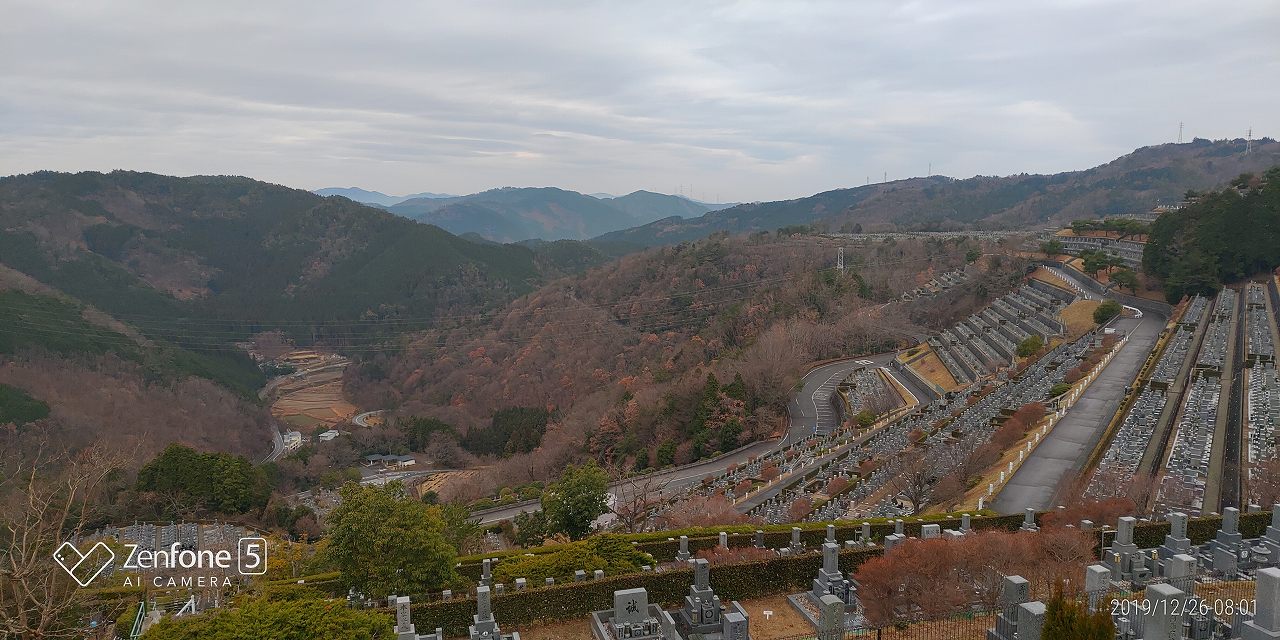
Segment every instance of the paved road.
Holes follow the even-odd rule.
[[[1103,371],[1015,473],[993,504],[993,508],[1002,513],[1020,513],[1027,507],[1043,510],[1052,507],[1051,502],[1062,480],[1070,472],[1079,470],[1086,462],[1124,398],[1126,389],[1131,385],[1148,356],[1167,320],[1154,314],[1145,314],[1142,320],[1128,318],[1119,320],[1112,326],[1129,334],[1129,339]]]
[[[363,427],[371,427],[367,422],[368,418],[373,416],[382,414],[384,410],[376,410],[374,411],[365,412],[355,416],[352,419],[353,424]]]
[[[896,352],[866,356],[860,356],[823,365],[812,370],[802,379],[801,388],[788,406],[790,423],[787,432],[781,440],[758,442],[721,457],[659,472],[653,476],[663,483],[666,491],[682,490],[696,484],[704,477],[721,473],[731,465],[745,463],[748,459],[788,445],[813,434],[818,426],[832,430],[837,422],[834,413],[822,398],[822,390],[829,389],[855,369],[865,366],[884,366],[896,356]],[[520,513],[538,510],[538,501],[525,501],[478,514],[482,525],[513,518]],[[893,376],[912,393],[923,399],[927,397],[914,383],[903,376]],[[611,491],[629,485],[631,481],[611,484]]]
[[[1132,384],[1167,322],[1168,318],[1158,307],[1142,308],[1143,318],[1123,318],[1116,321],[1114,327],[1129,334],[1129,339],[1099,376],[1017,471],[993,503],[993,508],[1003,513],[1021,513],[1026,506],[1042,510],[1048,508],[1062,480],[1070,472],[1080,470],[1103,435],[1107,426],[1124,398],[1126,389]],[[1061,270],[1054,271],[1070,283],[1079,285],[1074,276]]]
[[[887,365],[896,357],[897,351],[839,361],[815,368],[804,377],[801,389],[788,405],[790,425],[786,435],[779,446],[802,440],[815,432],[830,433],[836,429],[838,421],[834,411],[827,400],[837,384],[856,369],[866,367],[882,367],[912,394],[922,401],[926,401],[930,397],[912,379],[894,372]]]

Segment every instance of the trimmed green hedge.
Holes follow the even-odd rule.
[[[611,577],[579,583],[564,583],[517,592],[511,590],[493,597],[494,615],[501,625],[525,625],[540,621],[551,621],[585,617],[594,611],[611,608],[614,590],[643,587],[648,591],[650,603],[672,606],[680,604],[693,580],[691,568],[660,572],[650,572]],[[710,582],[717,595],[726,600],[737,600],[807,590],[821,565],[821,555],[808,554],[803,556],[774,558],[746,563],[711,567]],[[475,610],[475,600],[468,598],[413,604],[413,621],[420,630],[442,627],[446,634],[465,635]],[[847,574],[855,571],[863,562],[882,553],[880,548],[844,550],[839,555],[840,569]]]
[[[1134,541],[1140,548],[1150,548],[1159,547],[1164,542],[1164,538],[1170,531],[1170,524],[1166,521],[1140,523],[1135,526]],[[1222,516],[1215,516],[1188,519],[1187,535],[1193,545],[1202,544],[1214,538],[1222,523]],[[1239,519],[1239,530],[1245,539],[1261,537],[1271,522],[1271,512],[1241,513]],[[1114,528],[1116,523],[1105,523]],[[1101,533],[1099,539],[1101,543]]]
[[[698,527],[676,530],[635,534],[620,534],[627,542],[636,542],[635,549],[653,555],[658,562],[673,560],[679,548],[679,536],[687,534],[691,553],[717,546],[719,531],[728,532],[730,547],[753,546],[755,530],[764,531],[766,547],[778,548],[789,545],[792,526],[802,528],[801,540],[812,547],[825,540],[826,525],[835,523],[837,540],[855,539],[860,533],[862,520],[840,520],[842,521],[772,525],[731,525],[720,527]],[[475,582],[481,577],[481,563],[484,558],[493,558],[495,568],[503,559],[528,554],[544,554],[558,551],[562,544],[528,549],[515,549],[499,552],[461,557],[459,561],[458,574]],[[918,536],[921,524],[939,523],[943,529],[950,528],[958,529],[961,521],[957,514],[932,514],[918,517],[924,522],[916,522],[916,516],[904,521],[904,529],[907,535]],[[975,515],[971,518],[971,526],[976,529],[996,528],[1015,531],[1023,520],[1023,516]],[[878,518],[865,520],[872,523],[872,537],[878,541],[895,530],[892,519]]]

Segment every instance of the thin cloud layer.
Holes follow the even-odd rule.
[[[588,192],[692,189],[698,199],[744,200],[792,198],[831,188],[934,172],[957,176],[1060,171],[1095,165],[1140,146],[1174,140],[1179,121],[1186,121],[1185,138],[1280,134],[1280,38],[1280,5],[1266,0],[1238,2],[1228,11],[1204,2],[1011,1],[642,3],[168,2],[57,3],[7,0],[0,32],[0,172],[129,168],[173,174],[241,174],[304,188],[356,185],[391,193],[428,191],[469,192],[504,185],[556,185]]]

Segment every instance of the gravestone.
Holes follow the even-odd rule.
[[[492,560],[488,558],[482,559],[482,574],[479,582],[483,585],[487,585],[491,583],[492,577],[491,571],[492,565]]]
[[[1145,604],[1142,625],[1142,638],[1160,639],[1181,637],[1184,592],[1169,584],[1158,583],[1146,586],[1145,599],[1150,601],[1149,609]]]
[[[1227,578],[1234,578],[1239,570],[1239,561],[1241,557],[1241,551],[1244,547],[1243,537],[1238,528],[1239,520],[1239,510],[1233,507],[1228,507],[1223,510],[1221,527],[1217,533],[1214,540],[1209,543],[1213,569],[1224,574]]]
[[[574,578],[574,582],[582,582],[586,581],[587,577],[585,570],[580,569],[575,571]]]
[[[719,532],[718,543],[719,546],[727,549],[729,546],[728,537],[728,533],[721,531],[723,532]]]
[[[1179,554],[1168,558],[1163,561],[1162,570],[1168,583],[1188,593],[1193,592],[1194,581],[1197,570],[1197,559],[1187,554]]]
[[[1280,563],[1280,504],[1276,504],[1272,506],[1272,516],[1270,525],[1266,530],[1263,536],[1259,541],[1259,544],[1270,551],[1270,561],[1272,565]]]
[[[755,548],[764,549],[764,532],[761,530],[755,530],[754,543]]]
[[[1256,605],[1256,612],[1253,619],[1241,624],[1241,640],[1280,640],[1280,569],[1272,567],[1258,570],[1257,575],[1255,599]]]
[[[832,543],[836,543],[836,527],[829,523],[826,527],[826,542]]]
[[[732,611],[725,614],[723,618],[722,635],[722,640],[750,640],[749,625],[749,621],[746,615],[737,611]]]
[[[885,536],[883,546],[886,553],[901,542],[905,540],[905,536],[896,533]]]
[[[688,538],[685,534],[679,537],[679,550],[676,557],[677,561],[682,562],[688,561],[690,557],[688,541]]]
[[[921,539],[936,539],[940,537],[940,525],[936,524],[927,524],[921,526]]]
[[[998,603],[1000,610],[996,618],[995,627],[987,631],[987,640],[1015,640],[1018,636],[1018,605],[1028,602],[1030,598],[1030,586],[1028,581],[1020,576],[1006,576],[1002,583]]]
[[[1167,559],[1180,554],[1188,554],[1191,549],[1191,543],[1187,536],[1187,525],[1188,517],[1185,513],[1176,512],[1166,515],[1171,528],[1170,533],[1166,535],[1164,542],[1157,552],[1161,559]]]
[[[525,578],[517,578],[515,581],[515,587],[517,591],[522,591],[527,587],[527,582]]]
[[[1046,604],[1037,601],[1018,604],[1018,623],[1017,627],[1018,635],[1018,640],[1040,640],[1046,612]]]
[[[613,609],[593,612],[591,618],[593,635],[599,640],[629,639],[634,640],[683,640],[671,616],[655,605],[649,604],[647,591],[643,587],[614,591]]]
[[[696,559],[691,562],[694,572],[694,581],[684,599],[684,605],[677,614],[677,621],[682,631],[687,634],[705,634],[714,632],[722,628],[722,615],[723,611],[720,598],[715,595],[709,584],[709,562],[704,559]]]
[[[1103,564],[1092,564],[1086,567],[1085,580],[1085,591],[1091,612],[1096,612],[1101,599],[1110,588],[1111,578],[1111,570]]]
[[[960,532],[968,532],[971,527],[971,517],[969,513],[964,513],[961,517]]]
[[[605,572],[600,569],[596,569],[593,573],[593,579],[598,580],[602,580],[605,576]]]
[[[1019,530],[1032,532],[1040,530],[1039,529],[1035,522],[1035,510],[1029,507],[1024,510],[1024,520]]]
[[[411,619],[411,607],[410,598],[406,596],[390,596],[389,600],[394,600],[396,615],[396,625],[394,631],[402,638],[405,634],[409,634],[416,639],[416,631]]]
[[[418,635],[411,619],[411,602],[409,597],[392,595],[388,597],[388,604],[396,610],[396,625],[393,630],[396,640],[444,640],[442,628],[436,628],[433,634]]]
[[[811,600],[817,605],[825,595],[834,595],[846,604],[851,604],[856,590],[850,581],[845,579],[839,568],[838,545],[829,542],[822,545],[823,563],[818,575],[812,582],[810,593]]]
[[[826,595],[819,602],[819,618],[817,640],[844,640],[844,615],[845,603],[833,595]]]
[[[477,612],[473,617],[473,624],[469,626],[469,640],[519,640],[519,633],[506,634],[502,633],[497,622],[492,613],[491,593],[489,586],[481,585],[476,589],[476,606]]]
[[[1111,569],[1113,573],[1113,579],[1130,581],[1136,587],[1146,584],[1152,576],[1152,572],[1146,563],[1146,557],[1133,542],[1133,535],[1137,520],[1129,515],[1118,519],[1116,535],[1112,544],[1103,555],[1103,560]]]

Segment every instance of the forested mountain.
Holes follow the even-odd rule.
[[[501,188],[461,197],[412,199],[387,207],[394,213],[439,226],[455,234],[475,233],[492,240],[507,242],[529,239],[582,239],[672,216],[698,216],[715,209],[717,205],[704,205],[681,197],[642,191],[619,197],[602,198],[551,187],[538,188]]]
[[[1261,175],[1241,175],[1227,188],[1196,195],[1188,206],[1161,215],[1152,226],[1143,257],[1143,268],[1149,274],[1162,279],[1166,298],[1175,302],[1184,295],[1214,293],[1226,282],[1236,281],[1261,272],[1268,272],[1280,266],[1280,165]]]
[[[721,204],[709,204],[693,201],[683,197],[640,190],[627,195],[606,199],[607,203],[631,214],[642,222],[648,222],[671,217],[690,218],[700,216],[708,212],[726,208],[733,205]]]
[[[605,260],[597,251],[570,241],[530,247],[471,242],[439,229],[353,202],[236,177],[172,177],[120,171],[72,174],[45,172],[0,179],[0,416],[13,427],[6,433],[21,440],[30,422],[39,421],[68,443],[86,443],[105,433],[149,443],[177,440],[196,446],[260,455],[270,442],[266,416],[256,397],[266,375],[234,344],[264,330],[280,329],[302,344],[322,344],[358,352],[384,348],[387,340],[439,322],[448,323],[499,307],[547,281]]]
[[[122,316],[187,317],[224,320],[241,329],[256,330],[285,322],[300,336],[340,339],[317,328],[324,322],[429,317],[470,312],[499,305],[534,288],[542,279],[559,274],[543,270],[555,261],[543,261],[528,247],[474,243],[439,229],[340,198],[324,198],[310,193],[235,177],[176,178],[133,172],[62,174],[46,172],[0,179],[0,262],[108,312]]]
[[[742,204],[686,220],[661,220],[636,228],[605,234],[597,240],[647,246],[670,244],[697,239],[717,232],[742,233],[799,225],[814,225],[832,231],[928,230],[978,228],[1038,228],[1051,221],[1059,222],[1125,212],[1145,211],[1159,203],[1176,203],[1187,189],[1208,189],[1245,172],[1262,171],[1280,161],[1280,143],[1270,139],[1254,141],[1249,154],[1244,139],[1217,141],[1199,139],[1185,144],[1167,144],[1140,148],[1109,163],[1086,170],[1047,175],[1022,174],[1004,177],[980,176],[961,180],[936,175],[826,192],[795,200]]]
[[[587,456],[633,468],[682,463],[747,443],[784,426],[786,404],[804,364],[812,360],[888,349],[940,327],[956,313],[969,313],[1022,275],[1014,259],[982,259],[971,287],[959,287],[947,304],[893,302],[901,291],[918,287],[939,271],[963,266],[969,254],[1001,251],[1000,247],[975,241],[908,240],[845,248],[849,270],[842,274],[833,269],[836,243],[816,236],[759,235],[718,239],[636,253],[544,286],[481,322],[422,333],[405,352],[370,354],[347,374],[347,389],[359,405],[394,408],[392,420],[429,417],[450,425],[432,438],[452,437],[472,454],[510,454],[468,484],[472,492],[551,476],[567,462]],[[519,407],[548,411],[538,429],[501,427],[498,411]],[[502,437],[475,433],[501,428]]]

